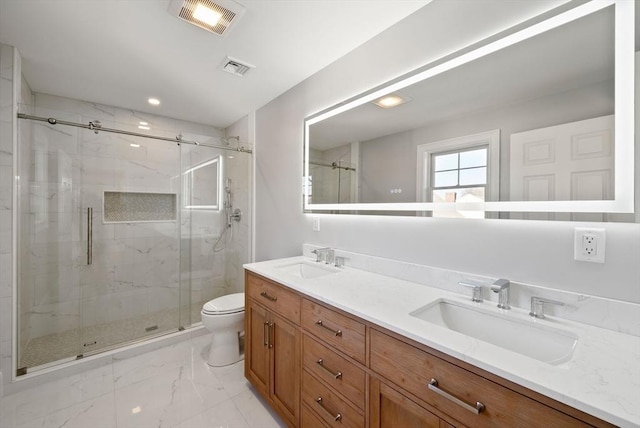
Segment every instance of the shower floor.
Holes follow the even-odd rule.
[[[57,361],[76,357],[80,354],[85,354],[114,347],[147,337],[177,330],[179,313],[178,309],[164,311],[158,311],[134,318],[89,327],[62,332],[39,337],[29,340],[20,356],[19,368],[32,368],[52,363]],[[201,309],[205,301],[191,305],[191,319],[195,323],[199,322]],[[158,326],[152,330],[146,331],[149,326]]]

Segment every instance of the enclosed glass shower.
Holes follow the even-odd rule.
[[[146,117],[145,123],[155,120],[154,135],[176,136],[176,128],[182,135],[182,141],[198,141],[200,145],[135,136],[139,116],[120,118],[123,110],[112,108],[97,121],[94,110],[106,110],[94,104],[54,109],[46,105],[49,98],[42,96],[43,107],[23,105],[23,111],[56,120],[41,121],[22,117],[20,121],[17,196],[19,210],[16,235],[18,251],[17,336],[17,370],[19,375],[109,350],[138,341],[188,328],[200,322],[200,310],[204,302],[218,296],[243,290],[241,265],[249,258],[249,199],[250,153],[226,150],[227,141],[216,128]],[[64,121],[91,124],[88,129],[64,125]],[[104,128],[125,130],[126,134],[105,132]]]

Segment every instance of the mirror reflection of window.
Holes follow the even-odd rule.
[[[431,193],[431,202],[485,202],[485,188],[487,184],[487,146],[451,153],[439,153],[431,155],[433,175]],[[433,217],[440,217],[445,216],[450,217],[452,213],[435,211]],[[484,218],[484,212],[473,211],[473,218]],[[464,217],[470,217],[468,212]],[[460,216],[456,213],[456,217]]]
[[[418,189],[417,200],[423,202],[446,203],[469,203],[491,201],[498,199],[499,180],[500,130],[494,130],[486,132],[418,145],[417,155],[418,159]],[[434,217],[487,218],[492,214],[481,211],[456,211],[436,209],[430,214]]]
[[[473,148],[461,151],[432,154],[432,186],[430,192],[432,202],[440,203],[453,202],[485,202],[485,189],[487,182],[487,146],[479,148]],[[474,211],[462,213],[458,212],[436,211],[432,212],[434,217],[461,217],[484,218],[484,212]]]

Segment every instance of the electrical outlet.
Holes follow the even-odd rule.
[[[320,217],[318,216],[312,216],[312,229],[317,232],[320,231]]]
[[[598,263],[605,263],[605,237],[606,239],[605,229],[579,228],[575,228],[574,237],[574,260]]]

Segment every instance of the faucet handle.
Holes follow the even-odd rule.
[[[558,301],[543,298],[534,296],[531,296],[531,307],[529,315],[536,318],[541,319],[545,319],[544,308],[544,304],[551,304],[559,306],[565,306],[565,303]]]
[[[510,281],[506,279],[502,278],[495,280],[491,285],[491,287],[492,291],[497,292],[499,291],[510,287]]]
[[[474,302],[482,302],[482,284],[473,281],[467,280],[463,280],[458,283],[459,285],[464,287],[471,288],[472,290],[472,296],[471,300]]]
[[[334,266],[338,268],[340,268],[344,267],[345,259],[345,257],[339,256],[335,256],[334,259]]]

